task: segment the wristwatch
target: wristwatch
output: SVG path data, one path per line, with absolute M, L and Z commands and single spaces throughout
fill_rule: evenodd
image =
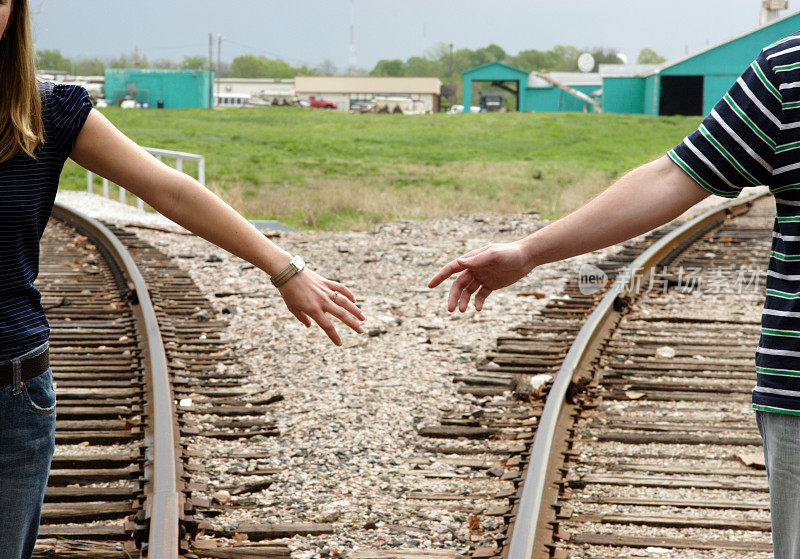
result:
M 276 288 L 281 286 L 294 276 L 304 269 L 305 266 L 305 262 L 301 256 L 295 255 L 286 268 L 277 274 L 271 277 L 271 282 Z

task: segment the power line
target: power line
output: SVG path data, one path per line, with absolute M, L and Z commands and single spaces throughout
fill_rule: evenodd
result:
M 286 61 L 289 61 L 310 67 L 314 67 L 316 65 L 309 62 L 291 57 L 287 57 L 277 53 L 266 51 L 262 49 L 241 43 L 230 39 L 224 36 L 224 41 L 256 53 Z

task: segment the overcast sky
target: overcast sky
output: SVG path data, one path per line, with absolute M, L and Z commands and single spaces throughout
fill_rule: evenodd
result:
M 580 48 L 607 47 L 618 49 L 633 62 L 640 49 L 650 47 L 670 60 L 751 29 L 757 25 L 761 0 L 355 0 L 355 37 L 358 67 L 371 69 L 379 59 L 418 56 L 438 42 L 454 43 L 455 48 L 478 48 L 495 42 L 511 54 L 527 49 L 547 50 L 560 43 Z M 208 55 L 208 32 L 224 34 L 222 58 L 228 61 L 241 54 L 251 53 L 314 66 L 329 58 L 340 68 L 348 67 L 349 49 L 350 0 L 344 0 L 73 0 L 31 0 L 38 49 L 59 49 L 67 57 L 108 57 L 132 53 L 135 47 L 150 59 L 169 58 L 180 61 L 185 55 Z M 790 0 L 789 14 L 800 9 L 800 0 Z

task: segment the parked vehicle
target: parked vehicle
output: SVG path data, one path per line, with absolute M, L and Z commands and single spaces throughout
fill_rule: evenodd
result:
M 316 96 L 309 96 L 308 100 L 311 108 L 337 109 L 337 104 L 334 102 L 316 98 Z
M 452 114 L 463 113 L 464 111 L 464 105 L 454 104 L 456 105 L 452 105 L 449 112 Z M 478 106 L 470 106 L 470 113 L 477 113 L 481 112 L 481 108 Z
M 503 110 L 503 95 L 500 93 L 496 93 L 486 93 L 481 95 L 480 100 L 480 108 L 481 112 L 498 112 Z
M 396 96 L 392 97 L 387 96 L 383 97 L 374 97 L 372 111 L 379 113 L 406 114 L 426 114 L 424 102 L 406 97 Z
M 249 103 L 250 103 L 250 94 L 221 93 L 216 96 L 216 107 L 242 107 Z
M 350 112 L 357 113 L 368 113 L 373 111 L 373 102 L 364 100 L 359 100 L 357 101 L 352 101 L 350 104 Z

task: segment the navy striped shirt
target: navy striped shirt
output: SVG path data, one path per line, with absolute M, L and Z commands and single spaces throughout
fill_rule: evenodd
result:
M 771 252 L 766 281 L 766 295 L 762 318 L 762 328 L 755 359 L 757 383 L 753 393 L 753 407 L 759 410 L 800 415 L 800 32 L 766 47 L 703 121 L 700 127 L 669 153 L 670 158 L 681 167 L 699 184 L 712 193 L 726 197 L 737 197 L 742 187 L 763 184 L 769 187 L 776 200 L 776 209 Z
M 0 362 L 27 352 L 48 340 L 49 327 L 41 301 L 41 295 L 34 285 L 39 269 L 39 242 L 50 217 L 62 168 L 92 107 L 88 93 L 82 87 L 43 83 L 40 87 L 43 103 L 44 144 L 38 147 L 33 158 L 22 152 L 0 166 Z

